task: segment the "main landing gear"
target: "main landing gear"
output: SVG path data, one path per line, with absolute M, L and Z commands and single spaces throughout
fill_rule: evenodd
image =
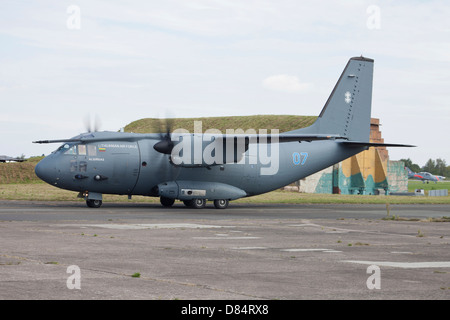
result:
M 184 200 L 183 202 L 186 207 L 197 209 L 201 209 L 206 207 L 206 199 L 193 199 L 189 200 Z M 229 204 L 229 199 L 218 199 L 213 201 L 215 208 L 220 209 L 226 209 Z M 100 208 L 102 204 L 102 200 L 96 199 L 86 199 L 86 205 L 91 208 Z M 160 203 L 165 207 L 171 207 L 175 203 L 175 199 L 163 197 L 160 197 Z
M 214 204 L 215 208 L 220 209 L 225 209 L 227 208 L 229 204 L 229 200 L 224 199 L 220 199 L 218 200 L 214 200 Z
M 184 205 L 190 208 L 199 209 L 205 208 L 206 206 L 206 199 L 193 199 L 189 200 L 183 200 Z M 227 199 L 217 199 L 219 200 L 214 200 L 214 204 L 215 208 L 219 209 L 223 209 L 227 208 L 229 204 L 229 200 Z M 160 197 L 160 201 L 163 206 L 166 207 L 170 207 L 174 204 L 175 200 L 170 198 L 162 197 Z

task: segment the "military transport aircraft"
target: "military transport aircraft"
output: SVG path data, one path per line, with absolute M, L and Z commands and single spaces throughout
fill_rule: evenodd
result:
M 433 181 L 436 183 L 441 180 L 445 179 L 445 177 L 439 176 L 434 175 L 428 172 L 422 172 L 418 173 L 414 172 L 410 169 L 407 166 L 406 168 L 408 172 L 408 179 L 413 179 L 420 180 L 424 183 L 429 183 L 429 181 Z
M 83 197 L 89 207 L 101 207 L 103 194 L 136 195 L 159 197 L 162 206 L 171 207 L 176 200 L 182 200 L 187 207 L 204 208 L 207 200 L 213 201 L 216 208 L 226 208 L 231 200 L 265 193 L 282 187 L 341 161 L 371 147 L 382 146 L 410 147 L 412 145 L 369 143 L 373 73 L 374 60 L 362 57 L 351 57 L 318 118 L 311 126 L 283 133 L 273 129 L 269 135 L 266 130 L 226 133 L 211 131 L 190 133 L 183 130 L 171 131 L 171 127 L 161 134 L 143 134 L 120 132 L 89 132 L 67 139 L 34 141 L 37 143 L 63 143 L 58 149 L 37 164 L 35 170 L 38 177 L 50 184 L 60 188 L 79 192 L 79 197 Z
M 13 161 L 16 162 L 23 162 L 26 160 L 23 158 L 19 158 L 17 157 L 15 158 L 4 155 L 0 155 L 0 162 L 4 162 L 3 163 L 8 161 L 9 162 Z

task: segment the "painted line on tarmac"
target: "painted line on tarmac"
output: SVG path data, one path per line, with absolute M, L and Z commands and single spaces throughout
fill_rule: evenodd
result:
M 225 228 L 230 226 L 205 225 L 199 224 L 176 223 L 167 223 L 163 224 L 60 224 L 57 226 L 66 227 L 78 227 L 82 228 L 91 227 L 96 227 L 109 229 L 124 230 L 132 230 L 153 229 L 184 229 L 182 228 L 191 229 L 197 229 L 220 228 Z
M 360 264 L 381 266 L 401 268 L 407 269 L 426 268 L 450 268 L 450 261 L 445 261 L 423 262 L 401 262 L 379 261 L 365 261 L 347 260 L 342 261 L 343 262 Z
M 325 252 L 332 253 L 343 252 L 341 251 L 334 250 L 332 249 L 318 248 L 308 249 L 293 248 L 289 249 L 281 249 L 281 251 L 290 252 Z
M 204 240 L 247 240 L 260 239 L 260 237 L 226 237 L 221 236 L 217 237 L 193 237 L 193 239 Z

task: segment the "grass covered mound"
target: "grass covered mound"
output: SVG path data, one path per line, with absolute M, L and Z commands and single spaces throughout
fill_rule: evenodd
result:
M 43 157 L 33 157 L 24 162 L 14 162 L 0 163 L 0 185 L 3 184 L 33 183 L 42 182 L 35 174 L 34 170 L 35 166 Z
M 314 116 L 274 115 L 257 115 L 253 116 L 241 116 L 219 117 L 191 118 L 178 118 L 168 119 L 172 130 L 179 129 L 184 129 L 194 133 L 194 121 L 202 121 L 202 131 L 210 129 L 216 129 L 225 134 L 227 129 L 241 129 L 245 131 L 249 129 L 254 129 L 257 131 L 260 129 L 267 129 L 270 134 L 270 129 L 278 129 L 280 133 L 309 126 L 318 118 Z M 125 127 L 123 131 L 138 133 L 152 133 L 165 131 L 163 126 L 164 120 L 153 118 L 146 118 L 132 122 Z

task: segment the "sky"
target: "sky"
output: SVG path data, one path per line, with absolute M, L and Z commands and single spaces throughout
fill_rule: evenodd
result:
M 414 144 L 417 148 L 389 148 L 390 160 L 409 158 L 422 167 L 428 159 L 442 158 L 450 165 L 450 1 L 400 0 L 335 0 L 313 1 L 283 0 L 196 0 L 132 1 L 110 0 L 32 1 L 2 0 L 0 7 L 0 154 L 11 156 L 48 154 L 59 146 L 31 144 L 35 140 L 69 138 L 86 131 L 86 119 L 100 119 L 101 130 L 117 131 L 134 120 L 151 117 L 196 117 L 268 114 L 301 115 L 318 115 L 331 92 L 349 58 L 362 55 L 375 60 L 372 116 L 380 119 L 382 135 L 386 143 Z

